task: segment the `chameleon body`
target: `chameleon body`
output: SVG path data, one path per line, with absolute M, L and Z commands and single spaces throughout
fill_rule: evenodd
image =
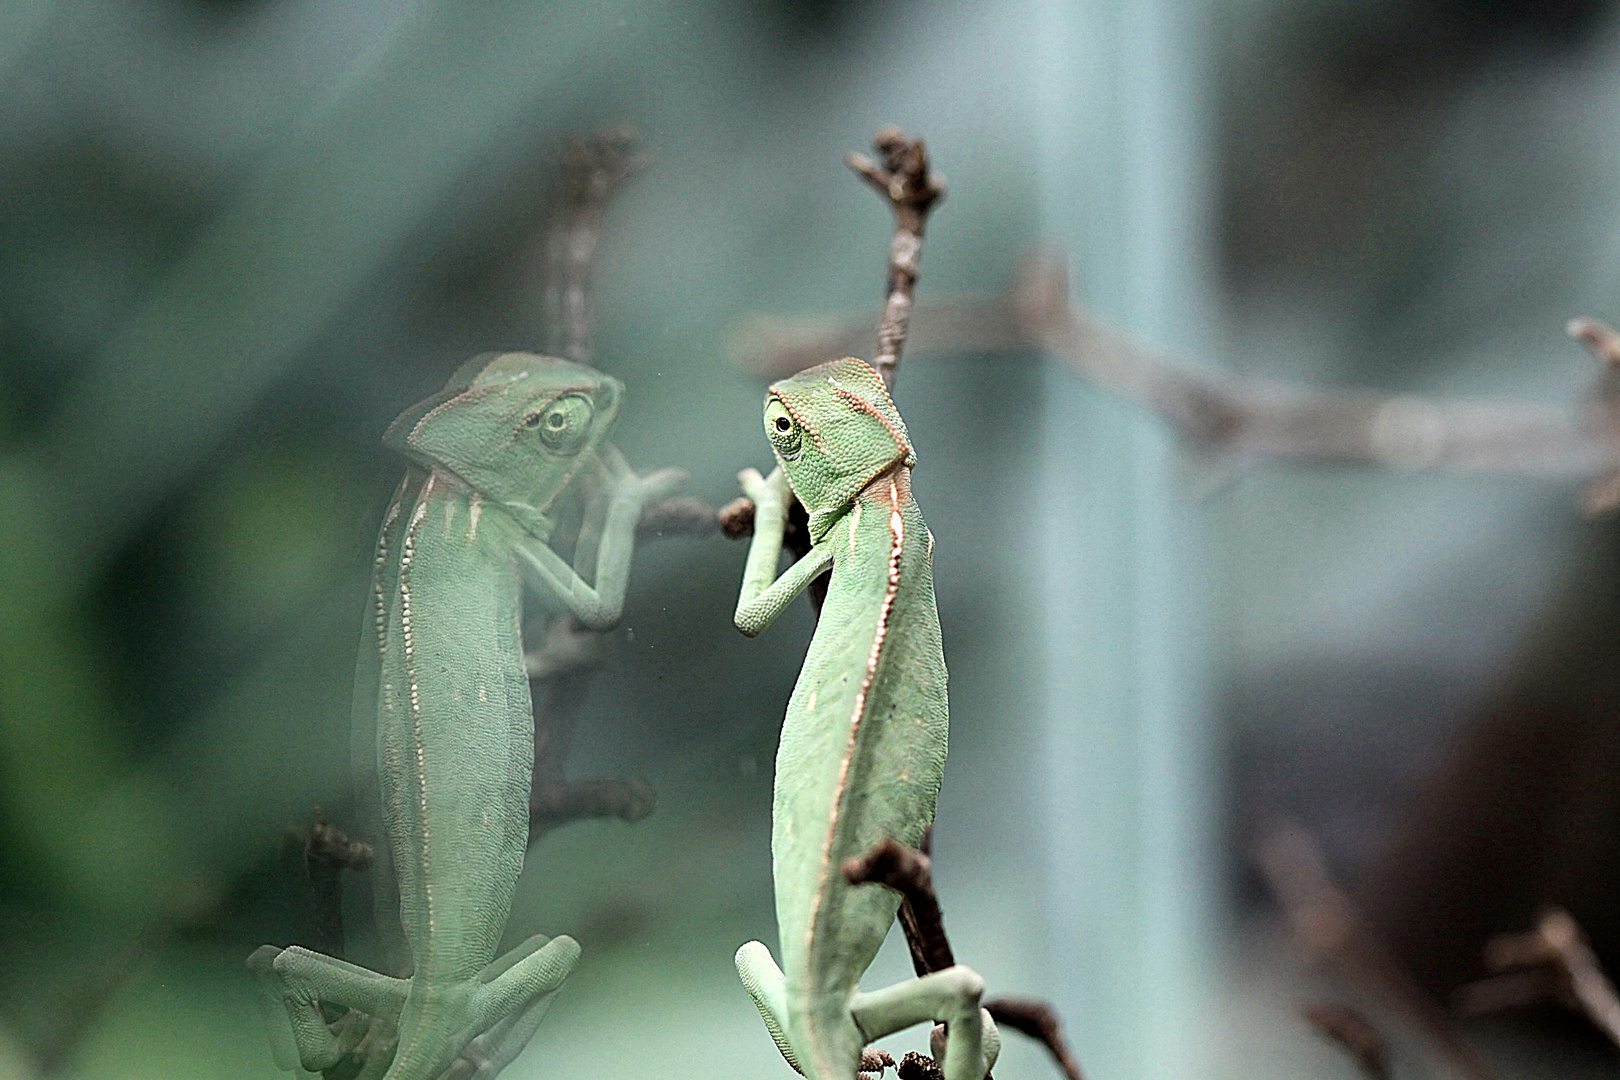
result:
M 948 717 L 946 675 L 932 582 L 932 539 L 909 489 L 914 454 L 904 425 L 876 372 L 860 360 L 846 359 L 812 368 L 770 387 L 764 425 L 780 467 L 767 479 L 748 469 L 739 478 L 756 505 L 755 529 L 734 622 L 747 635 L 759 634 L 830 563 L 831 581 L 806 658 L 787 708 L 776 761 L 772 853 L 782 965 L 778 970 L 765 946 L 752 941 L 737 952 L 738 971 L 787 1061 L 812 1080 L 853 1080 L 867 1043 L 917 1022 L 947 1022 L 942 1064 L 947 1080 L 982 1080 L 1000 1045 L 993 1025 L 979 1007 L 982 979 L 961 965 L 874 992 L 861 993 L 857 985 L 893 923 L 900 897 L 888 887 L 849 884 L 839 866 L 886 837 L 917 847 L 933 818 L 946 755 Z M 812 550 L 776 578 L 790 488 L 808 510 Z
M 581 365 L 528 353 L 478 356 L 454 375 L 445 390 L 408 410 L 391 424 L 384 441 L 412 461 L 383 523 L 377 549 L 374 601 L 356 678 L 360 688 L 355 741 L 361 763 L 360 798 L 381 810 L 386 842 L 373 869 L 384 948 L 399 976 L 369 970 L 298 947 L 262 947 L 249 961 L 269 998 L 278 999 L 293 1024 L 289 1046 L 283 1022 L 274 1038 L 279 1065 L 330 1069 L 355 1048 L 328 1025 L 322 1005 L 366 1013 L 398 1033 L 386 1080 L 429 1080 L 473 1074 L 462 1054 L 477 1040 L 478 1075 L 491 1075 L 521 1050 L 580 953 L 572 938 L 535 936 L 496 961 L 526 845 L 534 724 L 520 632 L 522 584 L 592 629 L 609 629 L 619 618 L 640 507 L 680 483 L 672 470 L 639 480 L 604 443 L 622 398 L 622 384 Z M 586 468 L 617 468 L 596 547 L 575 560 L 596 567 L 594 587 L 548 547 L 552 501 Z M 362 1074 L 381 1071 L 374 1057 Z

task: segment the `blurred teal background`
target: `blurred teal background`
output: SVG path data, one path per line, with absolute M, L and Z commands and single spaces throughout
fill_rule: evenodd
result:
M 636 468 L 686 468 L 692 495 L 724 504 L 739 467 L 767 465 L 758 379 L 725 358 L 744 314 L 879 313 L 889 213 L 839 162 L 888 122 L 925 137 L 951 192 L 930 225 L 920 297 L 1005 291 L 1022 254 L 1067 251 L 1077 301 L 1194 363 L 1316 384 L 1564 401 L 1592 375 L 1558 329 L 1571 314 L 1618 314 L 1620 37 L 1599 0 L 1080 2 L 447 3 L 440 0 L 0 0 L 0 1077 L 276 1077 L 241 960 L 257 945 L 307 940 L 310 914 L 287 835 L 346 796 L 349 693 L 375 527 L 401 467 L 378 444 L 385 424 L 474 352 L 539 344 L 539 256 L 565 138 L 629 122 L 656 160 L 611 206 L 597 274 L 596 363 L 630 387 L 614 440 Z M 1603 887 L 1620 834 L 1609 802 L 1554 801 L 1496 909 L 1441 917 L 1400 889 L 1411 861 L 1453 878 L 1458 845 L 1425 847 L 1402 808 L 1444 786 L 1479 717 L 1564 642 L 1602 639 L 1620 600 L 1588 601 L 1613 571 L 1614 529 L 1577 522 L 1569 485 L 1262 468 L 1202 499 L 1219 470 L 1183 453 L 1163 425 L 1039 355 L 908 354 L 896 398 L 920 451 L 915 490 L 932 528 L 955 723 L 936 840 L 937 874 L 956 952 L 1001 992 L 1052 998 L 1091 1077 L 1355 1075 L 1296 1018 L 1316 979 L 1285 949 L 1241 855 L 1255 822 L 1284 811 L 1307 822 L 1351 882 L 1386 882 L 1368 901 L 1432 986 L 1448 985 L 1435 955 L 1478 948 L 1448 924 L 1516 931 L 1537 902 L 1572 902 L 1604 950 L 1620 944 L 1620 915 Z M 730 967 L 739 942 L 773 938 L 767 826 L 776 730 L 812 624 L 802 603 L 758 642 L 729 626 L 744 550 L 717 539 L 665 539 L 640 550 L 614 658 L 596 679 L 570 771 L 643 775 L 660 795 L 646 822 L 571 824 L 531 850 L 508 934 L 572 933 L 585 958 L 512 1076 L 789 1076 Z M 1513 1075 L 1617 1075 L 1587 1034 L 1551 1022 L 1480 1030 Z M 1041 1052 L 1010 1038 L 998 1077 L 1055 1076 Z M 1578 833 L 1582 873 L 1535 876 Z M 904 945 L 891 939 L 868 984 L 905 975 Z M 1618 696 L 1606 683 L 1588 695 L 1600 720 Z

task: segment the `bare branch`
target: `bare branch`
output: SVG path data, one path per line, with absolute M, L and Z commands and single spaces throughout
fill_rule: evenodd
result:
M 1570 320 L 1566 325 L 1566 332 L 1571 338 L 1581 342 L 1598 358 L 1612 367 L 1620 368 L 1620 334 L 1604 323 L 1591 317 L 1582 316 Z
M 1468 1080 L 1492 1080 L 1494 1072 L 1464 1040 L 1446 1013 L 1409 975 L 1366 922 L 1349 897 L 1329 876 L 1315 842 L 1302 828 L 1281 821 L 1265 832 L 1257 846 L 1256 860 L 1281 905 L 1293 935 L 1316 957 L 1376 998 L 1424 1038 L 1453 1075 Z
M 915 972 L 919 977 L 954 966 L 955 962 L 932 877 L 931 825 L 924 835 L 922 849 L 912 849 L 886 837 L 861 856 L 846 860 L 839 869 L 852 884 L 876 883 L 895 889 L 903 896 L 898 917 L 906 937 Z M 1002 997 L 983 1004 L 994 1020 L 1044 1044 L 1068 1080 L 1084 1080 L 1079 1067 L 1062 1034 L 1059 1018 L 1050 1004 L 1035 998 Z M 939 1075 L 933 1059 L 919 1054 L 908 1054 L 901 1064 L 900 1076 L 917 1078 Z
M 1494 937 L 1485 948 L 1486 965 L 1503 974 L 1463 987 L 1458 996 L 1459 1008 L 1473 1014 L 1519 1008 L 1544 1000 L 1557 1000 L 1584 1014 L 1615 1045 L 1620 1048 L 1620 996 L 1599 963 L 1579 925 L 1567 911 L 1554 907 L 1542 913 L 1535 928 L 1527 933 Z
M 1389 1080 L 1391 1074 L 1388 1059 L 1388 1047 L 1382 1036 L 1364 1014 L 1350 1006 L 1336 1003 L 1310 1003 L 1302 1009 L 1303 1016 L 1318 1032 L 1345 1048 L 1355 1059 L 1370 1080 Z
M 650 815 L 656 806 L 656 793 L 641 779 L 596 778 L 591 780 L 545 784 L 531 791 L 529 831 L 530 845 L 551 829 L 578 819 L 611 817 L 627 822 L 639 821 Z
M 1571 407 L 1519 401 L 1443 400 L 1368 392 L 1329 392 L 1199 370 L 1148 347 L 1069 303 L 1066 273 L 1061 263 L 1050 259 L 1026 260 L 1011 293 L 999 299 L 961 298 L 917 306 L 911 347 L 991 353 L 1041 348 L 1065 359 L 1086 377 L 1162 416 L 1198 451 L 1247 461 L 1269 457 L 1371 463 L 1398 470 L 1424 469 L 1534 476 L 1557 480 L 1598 479 L 1587 489 L 1582 505 L 1592 514 L 1620 506 L 1620 379 L 1610 377 L 1611 357 L 1620 356 L 1620 335 L 1591 319 L 1574 320 L 1569 331 L 1606 362 L 1604 376 L 1586 399 Z M 843 353 L 858 339 L 860 322 L 853 318 L 794 320 L 755 318 L 745 323 L 732 343 L 734 354 L 768 374 L 804 366 L 802 358 Z
M 756 511 L 754 503 L 746 497 L 739 497 L 721 508 L 718 515 L 721 530 L 728 539 L 741 539 L 752 535 Z
M 923 239 L 928 215 L 945 193 L 943 178 L 931 171 L 923 139 L 908 140 L 898 127 L 889 126 L 879 130 L 872 143 L 882 160 L 880 164 L 853 152 L 846 157 L 847 165 L 885 197 L 895 215 L 895 229 L 890 245 L 885 309 L 878 328 L 878 349 L 872 364 L 889 388 L 893 388 L 908 329 L 913 296 L 919 275 Z

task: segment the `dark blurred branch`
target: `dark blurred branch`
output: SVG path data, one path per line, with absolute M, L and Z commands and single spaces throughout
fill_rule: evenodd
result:
M 604 212 L 613 195 L 630 177 L 645 168 L 651 158 L 637 150 L 638 138 L 630 128 L 613 128 L 588 137 L 571 137 L 564 150 L 562 163 L 563 197 L 547 236 L 544 310 L 548 352 L 582 363 L 590 363 L 592 351 L 592 316 L 589 294 L 602 235 Z
M 839 869 L 851 884 L 882 884 L 902 894 L 898 918 L 905 934 L 915 972 L 919 977 L 954 966 L 955 962 L 932 877 L 930 825 L 920 849 L 909 848 L 888 837 L 862 855 L 846 860 Z M 1050 1005 L 1036 998 L 1004 997 L 986 1001 L 983 1005 L 995 1021 L 1044 1044 L 1068 1080 L 1083 1080 L 1082 1073 L 1062 1034 L 1060 1021 Z M 907 1054 L 900 1065 L 899 1076 L 916 1080 L 940 1076 L 932 1059 L 920 1054 Z
M 529 841 L 531 845 L 552 828 L 586 817 L 612 817 L 632 823 L 648 816 L 657 802 L 653 790 L 640 779 L 597 778 L 583 781 L 568 780 L 565 767 L 592 673 L 607 657 L 612 642 L 608 635 L 582 629 L 571 617 L 555 618 L 545 629 L 543 643 L 525 654 L 535 712 L 535 735 L 530 797 Z M 568 140 L 562 159 L 563 197 L 547 238 L 544 310 L 549 351 L 581 363 L 592 363 L 592 287 L 607 205 L 629 178 L 646 167 L 651 157 L 639 150 L 637 134 L 626 127 Z M 722 522 L 714 509 L 692 498 L 671 498 L 646 506 L 636 528 L 638 542 L 671 535 L 706 536 L 718 531 Z
M 1053 259 L 1030 259 L 1021 266 L 1011 294 L 1000 298 L 961 298 L 917 306 L 912 348 L 984 352 L 1044 350 L 1061 357 L 1090 379 L 1160 415 L 1200 452 L 1250 459 L 1270 457 L 1372 463 L 1399 470 L 1434 469 L 1576 479 L 1599 477 L 1582 501 L 1590 513 L 1620 504 L 1620 378 L 1607 371 L 1587 399 L 1571 407 L 1519 401 L 1443 400 L 1368 392 L 1319 392 L 1296 386 L 1197 370 L 1138 341 L 1071 304 L 1065 267 Z M 790 320 L 755 317 L 744 324 L 732 346 L 736 356 L 768 377 L 800 368 L 809 357 L 841 354 L 860 337 L 860 323 L 852 318 Z M 1620 355 L 1620 336 L 1594 320 L 1571 322 L 1570 332 L 1612 366 Z
M 370 867 L 373 857 L 371 845 L 349 839 L 342 831 L 326 823 L 318 808 L 304 842 L 303 860 L 306 877 L 312 891 L 315 926 L 315 948 L 336 958 L 344 955 L 344 935 L 341 875 L 344 869 L 361 871 Z
M 1554 907 L 1542 913 L 1534 929 L 1524 934 L 1497 936 L 1486 945 L 1485 960 L 1490 969 L 1504 973 L 1460 988 L 1455 1002 L 1460 1013 L 1472 1015 L 1523 1007 L 1544 1000 L 1556 1000 L 1582 1013 L 1616 1045 L 1620 1047 L 1620 996 L 1603 970 L 1579 926 L 1566 910 Z
M 1293 936 L 1317 959 L 1373 997 L 1425 1038 L 1453 1075 L 1469 1080 L 1492 1080 L 1494 1072 L 1464 1040 L 1441 1006 L 1414 981 L 1366 922 L 1348 895 L 1329 876 L 1313 838 L 1295 824 L 1280 822 L 1268 829 L 1257 844 L 1256 859 L 1282 908 Z
M 846 164 L 886 198 L 895 216 L 895 229 L 889 250 L 886 306 L 878 327 L 878 347 L 872 365 L 892 392 L 910 321 L 914 290 L 920 273 L 920 259 L 928 214 L 945 193 L 943 178 L 931 172 L 924 142 L 920 139 L 908 140 L 898 127 L 886 126 L 874 136 L 873 146 L 881 158 L 881 164 L 855 152 L 847 155 Z
M 1388 1080 L 1391 1075 L 1388 1060 L 1388 1048 L 1385 1040 L 1364 1014 L 1349 1006 L 1336 1003 L 1310 1003 L 1302 1009 L 1303 1016 L 1321 1034 L 1340 1045 L 1350 1053 L 1370 1080 Z

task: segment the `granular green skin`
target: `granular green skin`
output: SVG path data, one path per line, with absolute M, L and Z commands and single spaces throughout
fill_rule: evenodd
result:
M 945 668 L 932 582 L 932 538 L 909 491 L 913 452 L 904 426 L 875 372 L 859 360 L 842 360 L 807 370 L 770 388 L 764 423 L 780 466 L 768 479 L 748 470 L 739 479 L 756 505 L 755 531 L 735 621 L 744 634 L 758 634 L 830 563 L 831 582 L 809 650 L 787 709 L 777 759 L 772 848 L 782 966 L 778 971 L 765 947 L 753 941 L 738 951 L 738 969 L 785 1058 L 812 1080 L 853 1080 L 865 1043 L 916 1022 L 951 1021 L 945 1052 L 947 1080 L 981 1080 L 999 1043 L 978 1003 L 983 980 L 961 965 L 867 995 L 857 985 L 889 930 L 899 904 L 899 894 L 882 886 L 849 884 L 838 867 L 886 837 L 916 847 L 933 818 L 946 755 L 948 720 Z M 776 579 L 789 486 L 810 513 L 811 551 Z
M 618 622 L 640 507 L 680 483 L 673 471 L 637 479 L 605 442 L 622 398 L 621 384 L 584 366 L 547 357 L 508 354 L 476 358 L 453 376 L 445 390 L 400 415 L 384 439 L 413 462 L 385 518 L 378 543 L 373 603 L 358 666 L 355 741 L 361 804 L 381 813 L 377 863 L 372 867 L 383 965 L 406 977 L 375 972 L 298 947 L 262 947 L 249 961 L 268 999 L 285 1007 L 285 1018 L 271 1020 L 278 1065 L 321 1071 L 358 1051 L 326 1024 L 320 1003 L 368 1014 L 372 1028 L 397 1028 L 397 1040 L 376 1038 L 379 1051 L 363 1058 L 360 1075 L 397 1080 L 439 1080 L 475 1041 L 483 1075 L 493 1075 L 522 1049 L 580 954 L 572 938 L 535 936 L 496 961 L 526 847 L 534 724 L 519 628 L 522 585 L 593 630 Z M 587 467 L 611 474 L 599 545 L 581 541 L 575 565 L 596 568 L 594 586 L 547 547 L 555 498 Z

